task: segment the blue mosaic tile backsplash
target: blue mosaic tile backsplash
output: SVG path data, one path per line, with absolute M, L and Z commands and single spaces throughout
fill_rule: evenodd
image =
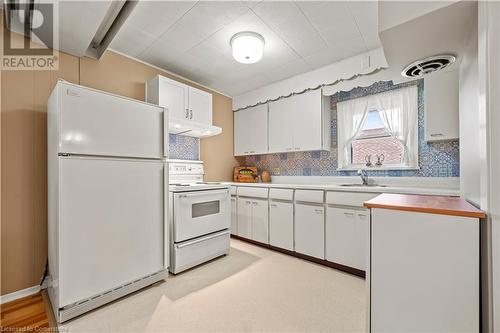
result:
M 443 177 L 459 177 L 459 140 L 433 143 L 426 143 L 424 137 L 424 106 L 423 95 L 424 83 L 422 79 L 416 82 L 395 85 L 391 82 L 378 82 L 366 88 L 360 87 L 347 92 L 340 92 L 332 96 L 331 101 L 332 105 L 331 126 L 332 147 L 330 151 L 318 151 L 259 155 L 246 157 L 246 164 L 256 166 L 261 170 L 269 170 L 272 174 L 275 168 L 279 168 L 282 176 L 355 176 L 357 171 L 337 171 L 337 154 L 336 141 L 337 135 L 336 126 L 336 106 L 337 102 L 416 84 L 418 85 L 418 111 L 419 143 L 419 170 L 369 170 L 369 176 L 394 176 Z
M 169 158 L 172 159 L 195 160 L 199 160 L 199 151 L 200 139 L 198 138 L 172 134 L 169 134 Z

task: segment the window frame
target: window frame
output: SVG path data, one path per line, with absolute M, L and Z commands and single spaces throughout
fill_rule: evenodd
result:
M 384 164 L 381 166 L 372 165 L 371 167 L 367 167 L 365 163 L 352 163 L 352 143 L 357 139 L 353 139 L 350 143 L 350 146 L 348 150 L 348 163 L 342 167 L 338 167 L 342 155 L 341 148 L 344 149 L 346 142 L 340 142 L 341 139 L 339 135 L 339 126 L 342 126 L 337 116 L 337 171 L 356 171 L 360 169 L 373 170 L 419 170 L 419 149 L 418 126 L 418 119 L 419 115 L 418 104 L 418 90 L 417 91 L 417 96 L 416 105 L 417 109 L 415 123 L 415 127 L 414 131 L 416 136 L 416 142 L 415 147 L 408 147 L 409 149 L 413 148 L 415 151 L 408 152 L 415 155 L 415 165 L 409 165 L 403 161 L 400 163 L 392 163 Z M 365 99 L 376 98 L 377 95 L 394 93 L 401 89 L 410 88 L 414 87 L 418 89 L 416 86 L 411 86 L 409 87 L 403 87 L 367 96 L 350 99 L 346 101 L 357 99 Z M 378 138 L 391 136 L 390 132 L 388 135 L 382 135 L 365 136 L 360 139 Z M 374 111 L 379 112 L 379 110 L 375 107 L 375 103 L 370 102 L 369 113 Z M 374 161 L 372 161 L 373 165 Z

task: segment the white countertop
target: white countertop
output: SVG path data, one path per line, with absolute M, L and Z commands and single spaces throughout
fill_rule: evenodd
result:
M 417 194 L 424 195 L 437 195 L 460 196 L 460 190 L 456 185 L 459 179 L 451 178 L 440 178 L 436 177 L 432 179 L 422 180 L 423 177 L 396 177 L 400 179 L 382 179 L 382 177 L 375 179 L 377 184 L 386 185 L 385 187 L 379 186 L 341 186 L 341 184 L 354 184 L 361 183 L 359 177 L 343 177 L 339 180 L 332 177 L 325 177 L 325 179 L 319 179 L 323 184 L 317 182 L 319 177 L 310 179 L 311 183 L 303 183 L 308 180 L 303 177 L 297 177 L 297 182 L 281 182 L 285 180 L 289 181 L 291 177 L 284 177 L 277 182 L 265 183 L 248 183 L 226 182 L 226 183 L 234 186 L 255 187 L 282 188 L 319 190 L 332 191 L 357 192 L 382 193 Z M 370 182 L 374 181 L 373 177 Z

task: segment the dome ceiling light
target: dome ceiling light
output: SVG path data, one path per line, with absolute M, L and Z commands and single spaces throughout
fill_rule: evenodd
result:
M 263 37 L 259 34 L 254 32 L 247 31 L 243 32 L 240 32 L 232 36 L 230 40 L 230 44 L 232 48 L 232 52 L 233 58 L 237 61 L 241 63 L 248 64 L 256 63 L 262 58 L 264 49 L 265 41 Z

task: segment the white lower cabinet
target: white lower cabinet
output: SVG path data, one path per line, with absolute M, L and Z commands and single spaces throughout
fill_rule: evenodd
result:
M 343 208 L 328 206 L 326 214 L 326 236 L 325 234 L 326 246 L 326 260 L 361 270 L 366 271 L 368 252 L 369 213 L 369 211 L 364 209 L 357 209 Z
M 231 196 L 231 224 L 230 231 L 231 229 L 231 234 L 236 235 L 238 234 L 237 229 L 237 200 L 236 196 Z
M 252 235 L 252 202 L 250 198 L 237 198 L 237 231 L 238 236 L 251 239 Z
M 324 205 L 319 205 L 296 203 L 295 206 L 295 251 L 299 253 L 322 259 L 325 259 L 324 246 L 325 234 Z
M 263 243 L 269 243 L 268 208 L 268 199 L 262 199 L 239 197 L 237 200 L 237 224 L 238 236 L 254 240 Z
M 259 242 L 268 244 L 269 242 L 268 204 L 268 199 L 252 199 L 252 239 Z
M 293 211 L 293 202 L 288 202 L 276 201 L 272 200 L 269 204 L 269 240 L 271 245 L 291 251 L 294 251 L 294 234 Z

